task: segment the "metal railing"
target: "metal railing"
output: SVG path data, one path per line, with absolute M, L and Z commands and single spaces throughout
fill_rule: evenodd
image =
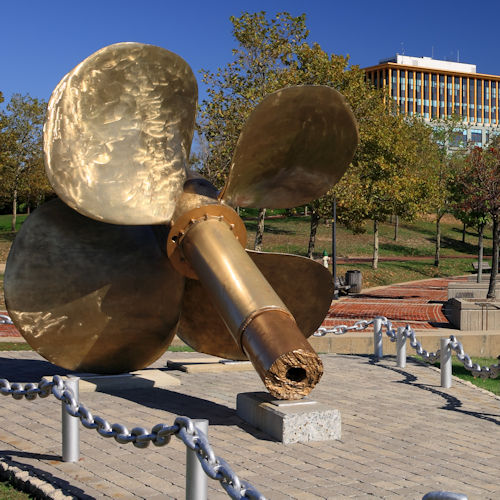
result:
M 383 358 L 383 327 L 387 328 L 386 333 L 391 342 L 396 342 L 396 354 L 398 367 L 404 368 L 406 364 L 406 340 L 410 340 L 410 344 L 426 363 L 433 363 L 439 360 L 441 372 L 441 387 L 450 388 L 452 384 L 452 362 L 451 355 L 453 350 L 466 369 L 472 373 L 474 377 L 478 376 L 482 378 L 496 378 L 500 373 L 500 364 L 494 364 L 488 367 L 473 363 L 469 355 L 465 353 L 462 343 L 453 335 L 440 339 L 440 349 L 435 352 L 430 352 L 424 349 L 421 343 L 416 337 L 415 331 L 408 325 L 394 329 L 390 320 L 382 316 L 378 316 L 371 320 L 363 320 L 356 322 L 353 326 L 341 325 L 330 328 L 321 327 L 313 335 L 322 337 L 330 333 L 341 335 L 351 331 L 362 331 L 373 325 L 374 358 L 379 359 Z
M 6 315 L 0 314 L 0 324 L 5 324 L 12 325 L 13 323 L 10 317 Z
M 24 398 L 31 401 L 38 397 L 43 398 L 53 395 L 62 403 L 62 461 L 79 461 L 79 435 L 78 418 L 84 427 L 96 430 L 102 437 L 111 438 L 122 444 L 132 443 L 136 448 L 146 448 L 151 442 L 156 446 L 168 445 L 172 436 L 180 438 L 187 448 L 186 469 L 186 500 L 206 500 L 208 487 L 205 475 L 219 482 L 228 495 L 233 499 L 242 499 L 265 500 L 264 496 L 248 482 L 241 480 L 232 470 L 225 460 L 216 456 L 207 439 L 208 420 L 193 420 L 186 417 L 177 417 L 173 425 L 159 424 L 155 425 L 150 432 L 142 427 L 135 427 L 130 431 L 122 424 L 111 424 L 104 418 L 94 415 L 78 401 L 78 377 L 70 377 L 65 381 L 60 375 L 55 375 L 51 382 L 43 377 L 38 384 L 32 383 L 25 384 L 11 383 L 5 379 L 0 379 L 0 394 L 19 400 Z

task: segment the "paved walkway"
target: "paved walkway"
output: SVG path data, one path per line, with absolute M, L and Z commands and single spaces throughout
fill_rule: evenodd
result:
M 177 415 L 210 419 L 209 439 L 215 453 L 225 459 L 241 478 L 249 481 L 270 499 L 292 499 L 391 498 L 420 499 L 428 491 L 443 490 L 465 493 L 472 499 L 499 499 L 500 492 L 500 400 L 486 392 L 455 380 L 452 389 L 439 388 L 439 372 L 411 361 L 406 369 L 398 369 L 391 357 L 375 363 L 367 356 L 324 354 L 325 375 L 310 397 L 340 410 L 342 418 L 342 441 L 282 445 L 244 423 L 234 412 L 237 392 L 263 391 L 263 386 L 254 371 L 223 373 L 188 373 L 169 371 L 182 385 L 167 389 L 151 388 L 132 391 L 112 390 L 81 394 L 81 402 L 96 415 L 124 424 L 130 429 L 138 425 L 149 429 L 156 423 L 172 423 Z M 25 478 L 42 477 L 49 497 L 156 499 L 184 498 L 185 446 L 175 438 L 167 447 L 139 449 L 100 437 L 94 430 L 81 429 L 81 462 L 72 464 L 60 462 L 60 404 L 53 396 L 31 402 L 2 396 L 0 408 L 0 461 L 23 472 Z M 0 357 L 0 376 L 12 381 L 29 382 L 60 371 L 32 352 L 1 352 Z M 217 482 L 209 480 L 209 499 L 228 498 Z M 186 358 L 186 353 L 168 353 L 153 365 L 163 370 L 168 359 Z
M 442 278 L 425 280 L 374 288 L 364 291 L 360 294 L 341 297 L 341 299 L 333 302 L 323 326 L 330 327 L 342 324 L 352 325 L 356 321 L 362 319 L 371 319 L 378 315 L 384 316 L 391 320 L 395 327 L 409 324 L 414 330 L 424 329 L 447 328 L 451 327 L 442 310 L 444 304 L 447 300 L 447 289 L 449 281 L 466 280 L 465 276 L 460 278 Z

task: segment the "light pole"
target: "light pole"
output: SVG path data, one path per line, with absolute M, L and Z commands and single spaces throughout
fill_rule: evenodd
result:
M 333 300 L 338 300 L 337 276 L 336 261 L 336 198 L 334 195 L 333 199 L 332 214 L 332 271 L 334 287 Z

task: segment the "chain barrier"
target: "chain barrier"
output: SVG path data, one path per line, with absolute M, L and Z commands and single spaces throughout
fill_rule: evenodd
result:
M 0 314 L 0 324 L 5 324 L 12 325 L 13 323 L 10 317 L 6 315 Z
M 361 331 L 366 329 L 366 328 L 374 323 L 374 320 L 366 321 L 368 320 L 359 320 L 355 324 L 351 326 L 343 325 L 339 325 L 331 328 L 321 327 L 312 335 L 319 337 L 322 337 L 332 332 L 335 335 L 342 335 L 350 331 Z
M 464 352 L 462 343 L 453 334 L 449 338 L 450 342 L 449 346 L 456 354 L 458 359 L 462 362 L 463 366 L 475 376 L 483 378 L 496 378 L 500 373 L 500 364 L 494 364 L 488 367 L 486 366 L 481 367 L 479 364 L 472 362 L 470 356 Z M 353 326 L 339 325 L 331 328 L 321 327 L 314 333 L 314 336 L 322 337 L 330 333 L 337 335 L 342 335 L 350 331 L 360 331 L 364 330 L 374 323 L 376 319 L 381 319 L 381 325 L 386 327 L 386 334 L 392 342 L 396 342 L 397 338 L 397 332 L 392 326 L 392 322 L 385 317 L 378 316 L 370 321 L 365 320 L 357 321 Z M 433 363 L 440 359 L 441 351 L 431 352 L 424 350 L 420 341 L 416 337 L 415 331 L 407 324 L 402 332 L 404 338 L 409 339 L 411 347 L 415 349 L 416 353 L 421 356 L 426 363 Z
M 204 433 L 196 429 L 193 421 L 187 417 L 177 417 L 172 426 L 161 424 L 155 425 L 150 432 L 142 427 L 135 427 L 130 431 L 122 424 L 111 424 L 104 418 L 97 416 L 93 416 L 91 412 L 81 404 L 77 403 L 73 393 L 65 384 L 61 376 L 55 375 L 51 382 L 43 377 L 38 384 L 30 383 L 24 385 L 19 383 L 11 383 L 5 379 L 0 379 L 0 393 L 6 396 L 10 395 L 18 401 L 24 397 L 28 400 L 34 400 L 38 397 L 43 398 L 53 395 L 64 404 L 66 412 L 71 416 L 79 418 L 83 426 L 89 429 L 95 429 L 102 437 L 113 438 L 120 444 L 132 443 L 136 448 L 147 448 L 151 442 L 156 446 L 166 446 L 170 441 L 172 436 L 179 438 L 188 448 L 196 452 L 199 461 L 206 475 L 212 479 L 217 480 L 232 499 L 266 500 L 264 496 L 260 493 L 249 483 L 240 479 L 232 470 L 225 460 L 220 457 L 216 456 Z

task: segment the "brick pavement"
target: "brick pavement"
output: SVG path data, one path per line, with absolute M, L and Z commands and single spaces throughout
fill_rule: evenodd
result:
M 378 315 L 384 316 L 391 320 L 395 327 L 409 325 L 415 329 L 424 329 L 447 328 L 451 327 L 442 310 L 443 306 L 447 299 L 447 286 L 450 281 L 465 280 L 465 277 L 448 279 L 440 278 L 380 287 L 364 291 L 360 294 L 343 297 L 338 301 L 333 302 L 323 325 L 327 328 L 343 324 L 351 325 L 356 321 L 362 319 L 371 319 Z
M 237 417 L 235 409 L 236 392 L 263 391 L 262 384 L 254 372 L 198 373 L 168 372 L 180 379 L 181 385 L 170 390 L 150 388 L 146 390 L 82 393 L 82 402 L 96 414 L 131 427 L 138 425 L 148 428 L 159 422 L 171 423 L 177 415 L 210 419 L 209 439 L 216 454 L 226 459 L 240 477 L 249 481 L 270 499 L 404 498 L 417 499 L 432 490 L 448 490 L 468 494 L 470 499 L 500 499 L 500 400 L 466 383 L 455 382 L 451 389 L 439 388 L 439 372 L 411 361 L 404 370 L 396 368 L 394 359 L 387 358 L 376 364 L 367 356 L 323 354 L 326 374 L 311 395 L 314 399 L 339 409 L 342 416 L 342 440 L 284 445 L 251 428 Z M 175 438 L 167 447 L 139 449 L 100 437 L 95 431 L 81 429 L 81 460 L 78 464 L 60 463 L 60 404 L 52 397 L 31 402 L 3 396 L 0 407 L 0 458 L 3 462 L 40 477 L 62 489 L 65 494 L 84 499 L 96 498 L 157 499 L 184 498 L 184 445 Z M 38 381 L 40 376 L 62 371 L 31 352 L 1 352 L 0 357 L 0 376 L 13 381 Z M 209 499 L 228 498 L 216 482 L 209 480 Z M 168 359 L 186 358 L 186 353 L 168 353 L 153 365 L 162 369 Z

